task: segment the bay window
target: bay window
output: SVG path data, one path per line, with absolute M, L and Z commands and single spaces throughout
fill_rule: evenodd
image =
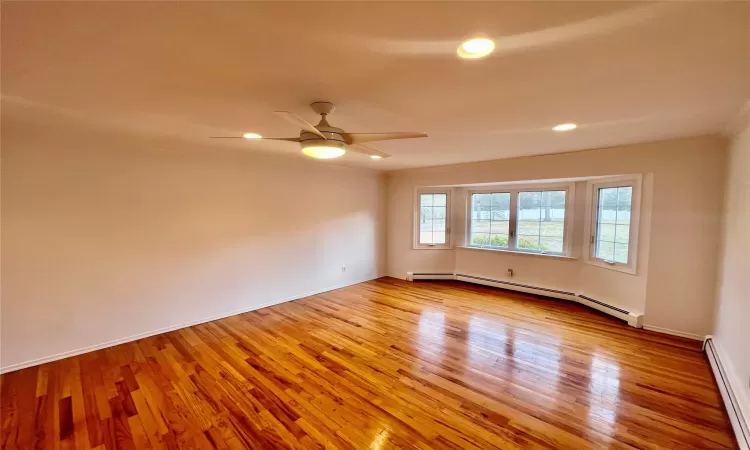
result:
M 571 185 L 550 187 L 542 186 L 524 187 L 520 189 L 506 189 L 475 191 L 470 192 L 467 246 L 472 247 L 545 254 L 564 255 L 568 254 L 568 228 Z

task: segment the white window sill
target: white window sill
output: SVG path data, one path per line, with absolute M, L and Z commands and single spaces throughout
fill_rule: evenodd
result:
M 636 275 L 637 273 L 636 268 L 634 267 L 621 264 L 608 264 L 602 260 L 594 259 L 587 259 L 583 260 L 586 264 L 606 269 L 620 272 L 632 275 Z
M 456 248 L 465 250 L 486 251 L 511 254 L 516 255 L 533 256 L 538 257 L 551 258 L 563 260 L 576 260 L 579 258 L 571 256 L 554 254 L 548 254 L 528 252 L 509 250 L 500 249 L 494 248 L 487 248 L 467 246 L 457 246 Z
M 437 245 L 432 246 L 426 245 L 421 245 L 413 246 L 414 251 L 415 250 L 452 250 L 455 248 L 452 246 L 451 246 L 439 244 Z

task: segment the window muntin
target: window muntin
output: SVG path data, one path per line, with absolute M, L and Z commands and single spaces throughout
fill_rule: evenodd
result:
M 419 216 L 419 235 L 418 244 L 430 246 L 441 245 L 447 244 L 447 240 L 448 228 L 447 227 L 448 193 L 420 193 L 419 198 L 420 209 Z
M 593 249 L 594 257 L 609 262 L 624 264 L 629 264 L 630 231 L 632 208 L 633 185 L 606 187 L 596 188 L 596 203 L 594 245 Z

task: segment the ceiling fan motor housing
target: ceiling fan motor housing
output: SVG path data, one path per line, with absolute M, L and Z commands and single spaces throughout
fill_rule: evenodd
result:
M 316 134 L 303 130 L 300 134 L 300 142 L 302 149 L 309 147 L 330 147 L 339 148 L 343 150 L 347 150 L 347 143 L 342 134 L 344 132 L 339 128 L 323 125 L 319 125 L 315 127 L 325 136 L 327 140 L 322 139 Z

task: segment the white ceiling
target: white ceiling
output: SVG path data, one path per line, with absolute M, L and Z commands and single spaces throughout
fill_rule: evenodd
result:
M 338 105 L 329 122 L 352 132 L 427 131 L 428 139 L 372 143 L 373 147 L 392 154 L 392 158 L 374 162 L 361 155 L 347 154 L 340 163 L 388 170 L 569 151 L 721 131 L 750 97 L 750 2 L 677 2 L 656 4 L 610 2 L 378 3 L 91 2 L 75 3 L 2 2 L 2 74 L 3 114 L 19 109 L 36 111 L 47 120 L 72 118 L 92 126 L 118 128 L 135 133 L 165 135 L 211 146 L 240 146 L 248 150 L 299 154 L 297 143 L 252 141 L 220 142 L 207 140 L 208 135 L 256 132 L 266 136 L 297 136 L 298 130 L 270 113 L 274 110 L 292 110 L 312 122 L 317 118 L 307 105 L 314 100 L 328 100 Z M 455 50 L 460 40 L 480 33 L 495 38 L 498 50 L 487 59 L 470 61 L 456 59 Z M 561 134 L 549 130 L 554 124 L 577 121 L 579 130 Z

